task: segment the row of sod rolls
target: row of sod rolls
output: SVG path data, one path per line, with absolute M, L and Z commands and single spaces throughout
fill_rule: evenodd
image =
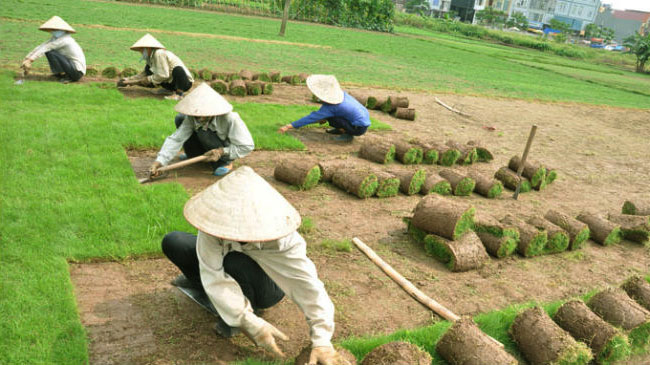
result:
M 254 72 L 247 70 L 242 70 L 238 72 L 226 72 L 212 71 L 205 68 L 200 70 L 190 69 L 190 71 L 196 80 L 212 81 L 221 80 L 226 82 L 230 82 L 236 80 L 253 81 L 257 81 L 269 83 L 279 83 L 283 82 L 293 85 L 304 84 L 309 74 L 304 73 L 282 76 L 279 71 L 273 71 L 268 73 L 264 72 Z
M 430 365 L 433 359 L 430 354 L 411 343 L 400 341 L 394 341 L 376 347 L 364 356 L 363 360 L 359 363 L 362 365 L 401 364 L 418 365 Z M 296 358 L 293 365 L 306 365 L 310 364 L 309 359 L 312 348 L 306 346 Z M 342 358 L 350 364 L 357 364 L 357 359 L 348 351 L 337 346 L 336 348 Z
M 555 181 L 558 175 L 556 169 L 550 169 L 536 162 L 526 161 L 522 169 L 521 177 L 516 176 L 518 170 L 522 165 L 520 156 L 513 156 L 510 160 L 508 166 L 500 168 L 494 175 L 497 179 L 501 181 L 505 187 L 512 190 L 516 190 L 518 183 L 521 182 L 520 190 L 521 194 L 533 190 L 542 190 L 550 184 Z
M 410 103 L 408 97 L 395 95 L 383 96 L 384 97 L 363 94 L 358 92 L 351 91 L 350 95 L 356 99 L 361 104 L 369 109 L 380 110 L 386 113 L 392 114 L 395 118 L 414 121 L 416 117 L 415 108 L 409 108 Z
M 221 80 L 216 80 L 211 82 L 210 85 L 214 90 L 221 94 L 230 94 L 234 96 L 244 96 L 249 95 L 253 96 L 260 95 L 269 95 L 273 93 L 273 84 L 269 82 L 253 81 L 246 81 L 239 79 L 228 82 Z
M 468 165 L 477 162 L 488 162 L 493 159 L 493 155 L 488 149 L 473 141 L 471 141 L 464 145 L 454 141 L 447 141 L 444 145 L 431 141 L 424 142 L 416 140 L 410 142 L 400 141 L 395 141 L 379 138 L 367 138 L 361 146 L 359 153 L 359 157 L 381 164 L 387 164 L 395 160 L 405 164 L 436 164 L 444 166 L 451 166 L 455 164 L 464 165 Z
M 85 75 L 89 77 L 95 77 L 101 75 L 102 77 L 111 79 L 115 78 L 120 77 L 124 78 L 133 76 L 139 73 L 136 69 L 128 67 L 120 71 L 118 68 L 111 66 L 101 69 L 101 73 L 98 69 L 91 67 L 87 67 Z

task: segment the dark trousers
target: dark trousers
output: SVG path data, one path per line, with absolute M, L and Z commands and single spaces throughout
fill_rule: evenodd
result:
M 172 83 L 166 83 L 164 82 L 159 85 L 166 89 L 175 92 L 178 90 L 187 91 L 192 87 L 192 82 L 190 82 L 185 71 L 182 67 L 178 66 L 172 70 Z M 153 75 L 149 65 L 145 65 L 145 74 L 148 76 Z
M 331 117 L 326 119 L 331 127 L 336 128 L 344 129 L 346 134 L 354 136 L 358 136 L 363 135 L 366 131 L 368 127 L 353 126 L 347 119 L 340 117 Z
M 78 81 L 83 75 L 83 73 L 75 69 L 74 64 L 66 57 L 54 49 L 45 53 L 52 73 L 55 75 L 59 75 L 61 73 L 65 73 L 66 77 L 72 81 Z
M 263 309 L 268 308 L 276 304 L 284 297 L 284 293 L 253 259 L 243 253 L 233 251 L 226 255 L 223 263 L 224 271 L 237 282 L 254 309 Z M 175 231 L 168 234 L 162 239 L 162 251 L 181 271 L 187 278 L 195 283 L 197 287 L 201 287 L 199 264 L 196 249 L 196 240 L 197 236 L 184 232 Z
M 190 138 L 184 143 L 183 147 L 186 155 L 190 158 L 202 155 L 208 151 L 213 149 L 225 147 L 229 145 L 228 141 L 221 140 L 214 131 L 199 129 L 194 131 Z M 213 168 L 215 168 L 228 165 L 234 161 L 234 160 L 223 155 L 217 162 L 210 162 Z M 179 113 L 175 118 L 175 124 L 176 128 L 179 128 L 185 118 L 184 114 Z

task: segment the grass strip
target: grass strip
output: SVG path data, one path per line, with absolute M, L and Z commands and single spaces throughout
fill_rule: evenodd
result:
M 495 183 L 489 190 L 487 196 L 487 198 L 492 199 L 499 197 L 502 193 L 503 191 L 503 185 L 500 183 Z

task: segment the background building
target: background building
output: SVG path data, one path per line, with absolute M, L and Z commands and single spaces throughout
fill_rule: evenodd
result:
M 611 28 L 615 31 L 614 39 L 620 43 L 625 38 L 637 32 L 645 34 L 650 26 L 650 13 L 633 10 L 613 10 L 610 5 L 606 5 L 602 8 L 602 12 L 598 14 L 594 23 L 600 26 Z
M 485 9 L 487 0 L 451 0 L 450 10 L 456 12 L 462 21 L 468 22 L 475 23 L 475 14 L 477 11 Z

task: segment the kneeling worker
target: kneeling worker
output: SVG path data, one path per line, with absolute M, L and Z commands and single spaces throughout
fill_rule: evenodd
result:
M 237 112 L 232 112 L 233 108 L 231 104 L 204 82 L 191 92 L 175 106 L 175 110 L 179 112 L 175 119 L 176 131 L 165 139 L 155 161 L 150 168 L 150 177 L 160 176 L 159 168 L 166 165 L 175 157 L 183 146 L 186 155 L 181 155 L 181 159 L 190 158 L 205 154 L 214 169 L 214 175 L 219 176 L 227 174 L 232 168 L 232 164 L 235 159 L 247 156 L 254 148 L 254 141 L 247 127 Z
M 296 230 L 300 224 L 300 215 L 290 203 L 267 182 L 247 166 L 243 166 L 190 199 L 184 207 L 184 216 L 189 223 L 198 229 L 198 236 L 182 232 L 173 232 L 166 235 L 161 243 L 164 254 L 184 273 L 172 282 L 179 286 L 191 285 L 196 288 L 203 288 L 220 317 L 215 327 L 216 333 L 229 337 L 240 329 L 257 345 L 263 347 L 278 356 L 285 356 L 276 343 L 276 339 L 289 340 L 285 334 L 256 314 L 256 310 L 267 308 L 279 302 L 285 293 L 301 308 L 309 324 L 312 347 L 309 364 L 347 364 L 332 346 L 331 341 L 334 330 L 334 306 L 317 274 L 316 267 L 306 255 L 306 242 Z
M 72 38 L 71 34 L 76 32 L 70 25 L 58 16 L 54 16 L 39 27 L 39 30 L 51 32 L 52 38 L 38 46 L 27 55 L 23 61 L 21 67 L 26 75 L 37 58 L 46 55 L 52 74 L 64 82 L 77 81 L 85 75 L 86 69 L 86 61 L 84 53 L 78 43 Z
M 309 89 L 317 98 L 323 102 L 321 108 L 298 120 L 281 127 L 277 132 L 284 133 L 290 129 L 297 128 L 317 122 L 324 123 L 326 120 L 332 128 L 327 133 L 341 135 L 335 139 L 341 141 L 352 141 L 355 136 L 363 135 L 371 124 L 369 116 L 368 110 L 354 98 L 342 90 L 335 76 L 331 75 L 312 75 L 307 78 L 306 83 Z
M 150 34 L 146 34 L 133 45 L 130 49 L 142 54 L 142 60 L 146 61 L 145 69 L 139 74 L 131 77 L 120 79 L 117 84 L 119 86 L 138 85 L 148 87 L 161 87 L 173 93 L 171 96 L 166 97 L 167 99 L 178 100 L 181 98 L 182 94 L 190 89 L 194 80 L 190 72 L 181 60 L 175 54 L 168 50 Z

